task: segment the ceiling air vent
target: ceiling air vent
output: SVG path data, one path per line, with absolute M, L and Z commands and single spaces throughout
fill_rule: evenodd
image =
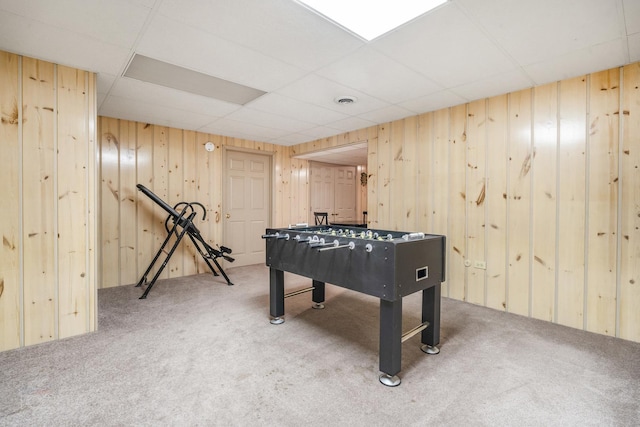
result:
M 136 53 L 124 73 L 123 76 L 187 92 L 236 104 L 243 105 L 265 94 L 266 92 L 185 68 L 150 58 Z
M 337 104 L 344 105 L 348 105 L 356 102 L 358 98 L 351 96 L 342 96 L 334 99 L 334 100 Z

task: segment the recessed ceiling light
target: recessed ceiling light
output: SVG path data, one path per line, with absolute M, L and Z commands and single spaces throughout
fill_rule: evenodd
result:
M 335 98 L 334 101 L 338 104 L 342 105 L 346 105 L 354 103 L 357 101 L 357 98 L 352 96 L 341 96 Z
M 390 1 L 378 0 L 374 1 L 368 0 L 297 0 L 302 4 L 319 14 L 368 41 L 388 32 L 447 2 L 447 0 L 396 0 Z

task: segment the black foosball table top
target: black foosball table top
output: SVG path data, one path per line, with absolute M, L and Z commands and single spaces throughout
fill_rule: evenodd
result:
M 270 228 L 266 230 L 266 263 L 269 267 L 297 274 L 337 285 L 389 300 L 394 300 L 444 281 L 444 262 L 445 236 L 418 232 L 410 232 L 321 225 L 280 228 Z

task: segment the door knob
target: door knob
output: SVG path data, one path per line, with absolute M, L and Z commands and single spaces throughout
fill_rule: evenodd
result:
M 227 220 L 228 219 L 232 216 L 231 215 L 227 213 L 226 216 Z

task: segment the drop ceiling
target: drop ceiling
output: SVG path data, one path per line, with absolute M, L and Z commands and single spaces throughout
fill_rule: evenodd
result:
M 285 145 L 302 143 L 449 106 L 635 62 L 640 60 L 640 0 L 453 0 L 384 35 L 367 42 L 337 26 L 293 0 L 67 0 L 63 2 L 47 0 L 0 0 L 0 49 L 98 73 L 98 111 L 100 115 Z M 135 54 L 261 91 L 265 94 L 243 105 L 123 76 Z M 358 102 L 340 106 L 333 99 L 346 96 L 356 97 Z

